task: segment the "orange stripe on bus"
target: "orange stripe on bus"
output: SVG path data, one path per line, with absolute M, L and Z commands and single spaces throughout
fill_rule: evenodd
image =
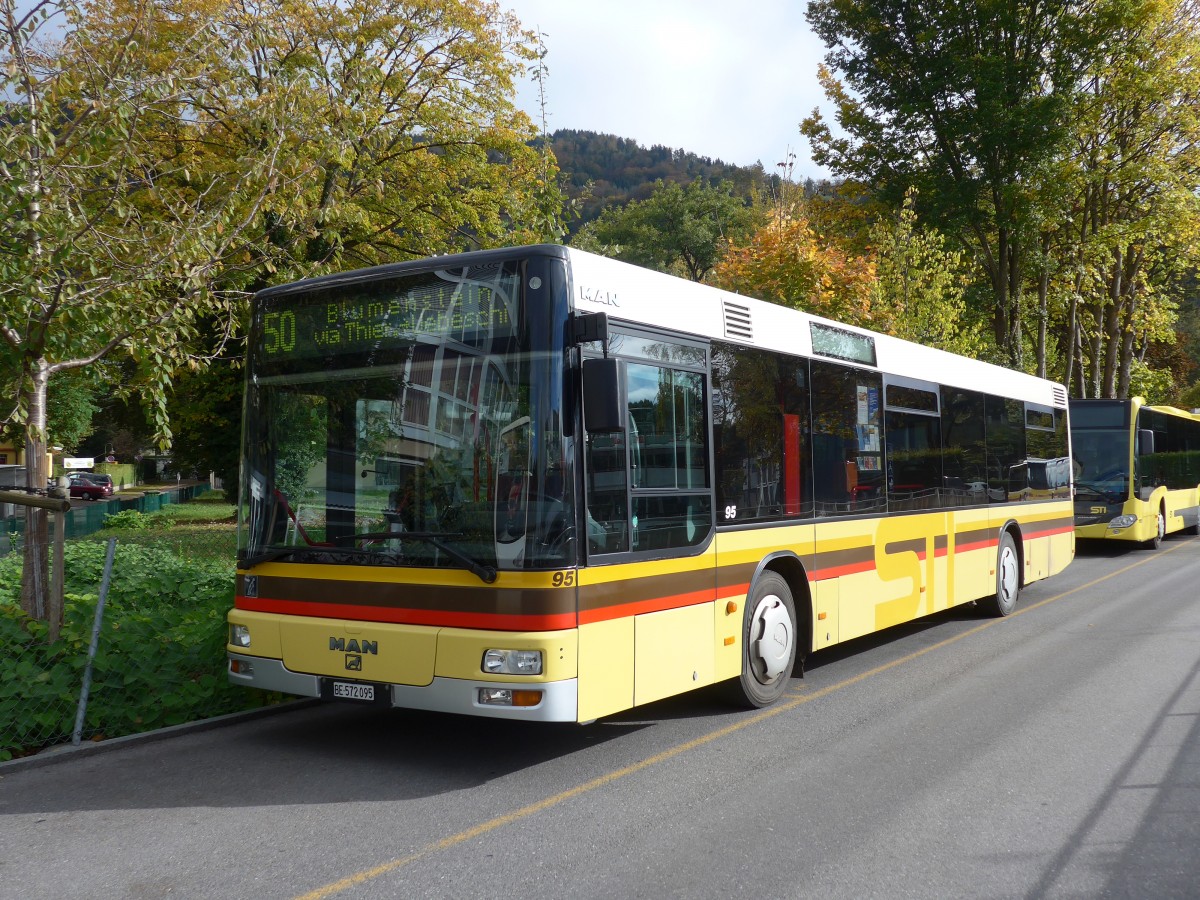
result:
M 581 611 L 579 617 L 580 624 L 587 624 L 655 612 L 712 602 L 717 598 L 715 588 L 700 591 L 671 595 L 662 597 Z
M 1022 539 L 1027 540 L 1050 537 L 1061 534 L 1066 534 L 1071 533 L 1074 529 L 1074 525 L 1067 527 L 1059 527 L 1036 531 L 1025 532 Z
M 423 610 L 399 608 L 253 598 L 238 595 L 235 601 L 236 608 L 249 611 L 395 624 L 440 626 L 508 631 L 550 631 L 574 628 L 577 624 L 576 615 L 572 613 L 545 615 L 510 615 L 474 612 L 463 613 L 444 610 Z
M 871 560 L 817 570 L 810 576 L 809 581 L 828 580 L 843 576 L 876 570 L 875 561 Z

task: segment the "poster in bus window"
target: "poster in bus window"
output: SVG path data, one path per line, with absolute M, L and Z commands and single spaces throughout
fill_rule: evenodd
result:
M 880 408 L 880 391 L 878 387 L 866 385 L 858 385 L 856 389 L 857 407 L 857 425 L 877 425 L 880 420 L 879 412 Z
M 869 453 L 880 453 L 879 427 L 872 425 L 858 425 L 856 430 L 858 445 L 860 452 Z

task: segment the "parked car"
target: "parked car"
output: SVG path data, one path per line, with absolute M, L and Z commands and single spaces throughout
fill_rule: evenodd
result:
M 101 476 L 88 473 L 77 473 L 69 475 L 69 493 L 71 498 L 80 498 L 86 500 L 96 500 L 113 496 L 113 490 L 111 477 L 106 475 Z

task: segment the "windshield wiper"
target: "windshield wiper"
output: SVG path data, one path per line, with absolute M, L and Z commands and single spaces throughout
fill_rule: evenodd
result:
M 1076 481 L 1075 485 L 1077 489 L 1081 488 L 1091 492 L 1100 496 L 1112 503 L 1119 503 L 1124 501 L 1121 495 L 1115 491 L 1110 490 L 1090 482 L 1080 481 Z
M 353 542 L 361 540 L 417 540 L 427 543 L 441 551 L 484 582 L 490 584 L 496 581 L 498 572 L 495 567 L 480 563 L 461 551 L 446 543 L 442 539 L 462 536 L 456 533 L 404 531 L 406 532 L 368 532 L 345 536 L 334 539 L 334 543 Z
M 238 561 L 240 568 L 249 569 L 266 562 L 294 554 L 308 552 L 314 548 L 298 546 L 284 547 L 268 548 L 257 554 L 245 557 Z

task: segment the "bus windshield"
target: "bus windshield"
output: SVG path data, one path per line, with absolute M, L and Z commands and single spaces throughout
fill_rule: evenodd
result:
M 1130 489 L 1130 455 L 1128 428 L 1091 428 L 1085 429 L 1072 427 L 1072 449 L 1074 461 L 1076 494 L 1080 500 L 1103 499 L 1109 502 L 1118 502 L 1128 497 Z
M 314 286 L 308 290 L 270 294 L 256 302 L 248 376 L 238 555 L 245 568 L 273 559 L 295 562 L 463 568 L 490 582 L 498 570 L 569 565 L 574 561 L 572 480 L 564 475 L 564 439 L 561 425 L 562 345 L 534 347 L 528 333 L 554 334 L 554 328 L 529 329 L 517 265 L 506 264 Z

